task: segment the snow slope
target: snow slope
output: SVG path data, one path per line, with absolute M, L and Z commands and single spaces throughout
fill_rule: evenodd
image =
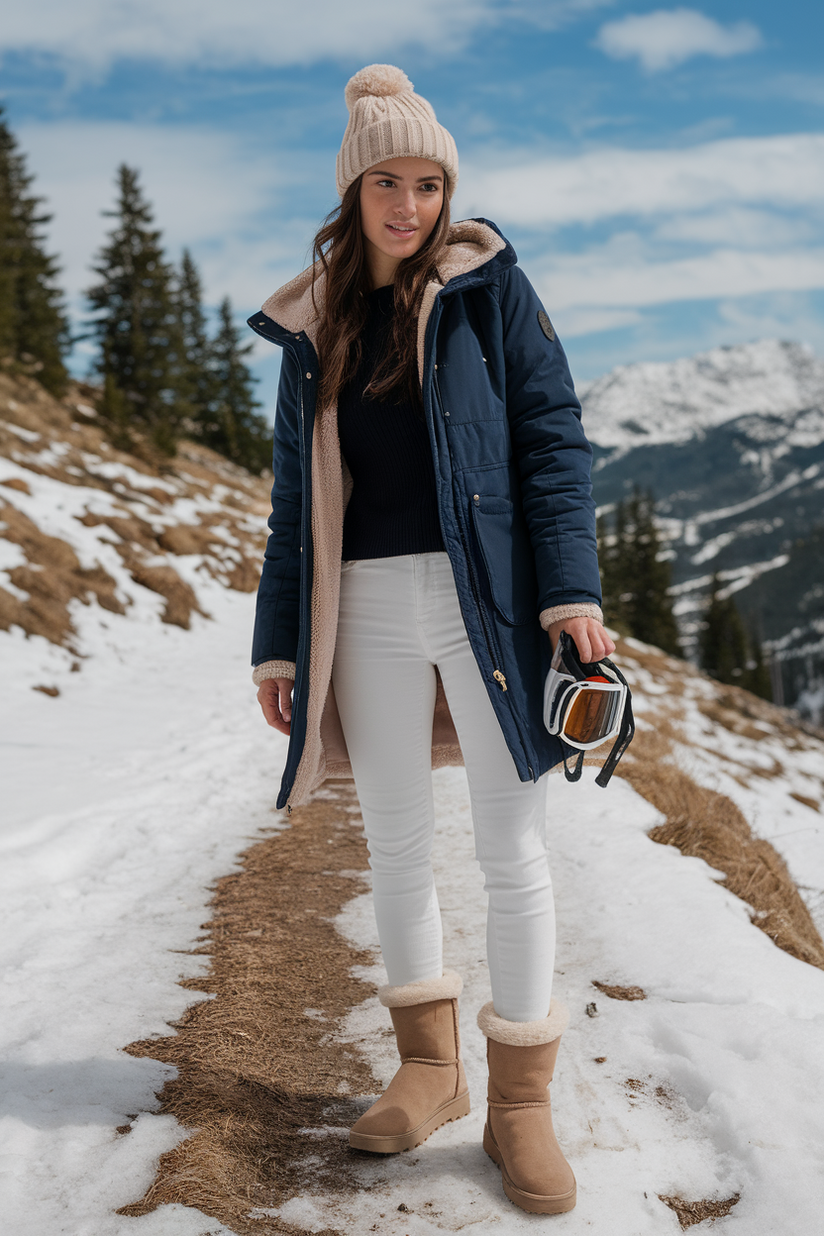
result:
M 261 724 L 248 676 L 252 595 L 226 587 L 227 571 L 203 570 L 206 554 L 175 555 L 174 567 L 197 591 L 189 629 L 160 621 L 164 597 L 134 582 L 106 524 L 80 524 L 85 502 L 113 502 L 98 485 L 49 475 L 44 471 L 1 459 L 2 479 L 24 479 L 28 490 L 1 491 L 80 555 L 89 570 L 100 553 L 124 601 L 123 614 L 70 599 L 75 653 L 13 627 L 0 635 L 2 794 L 0 941 L 4 979 L 0 1129 L 3 1236 L 205 1236 L 230 1230 L 192 1209 L 173 1205 L 137 1219 L 116 1216 L 115 1209 L 144 1195 L 159 1155 L 184 1135 L 153 1097 L 168 1072 L 163 1064 L 124 1055 L 123 1044 L 164 1033 L 193 997 L 176 980 L 202 972 L 204 959 L 187 955 L 207 914 L 208 888 L 263 825 L 269 826 L 286 741 Z M 751 923 L 747 907 L 719 886 L 712 869 L 646 837 L 659 815 L 623 781 L 599 791 L 587 774 L 577 787 L 553 779 L 548 823 L 560 925 L 556 994 L 572 1008 L 552 1095 L 559 1134 L 580 1180 L 579 1208 L 551 1221 L 559 1234 L 609 1230 L 611 1236 L 676 1233 L 678 1219 L 657 1195 L 740 1199 L 716 1231 L 765 1236 L 785 1231 L 789 1214 L 795 1236 L 818 1236 L 824 1192 L 819 1153 L 824 1136 L 824 973 L 783 953 Z M 489 995 L 484 963 L 484 897 L 473 853 L 464 773 L 446 768 L 435 775 L 439 825 L 437 858 L 448 963 L 464 974 L 463 1033 L 474 1111 L 411 1154 L 361 1164 L 363 1190 L 354 1195 L 295 1197 L 278 1212 L 300 1230 L 413 1235 L 438 1231 L 525 1232 L 539 1222 L 510 1206 L 481 1147 L 484 1045 L 473 1016 Z M 695 778 L 733 797 L 757 833 L 773 839 L 821 923 L 824 906 L 824 744 L 815 736 L 764 723 L 758 741 L 713 720 L 700 706 L 719 689 L 690 674 L 681 705 L 682 758 Z M 353 1011 L 342 1033 L 362 1045 L 386 1079 L 396 1066 L 384 1034 L 387 1016 L 374 998 Z M 668 696 L 645 649 L 629 644 L 624 653 L 642 724 L 657 725 Z M 339 926 L 359 946 L 375 944 L 369 897 L 349 904 Z M 595 990 L 591 980 L 643 987 L 647 1000 L 620 1003 Z M 318 1129 L 319 1150 L 345 1130 Z M 199 502 L 226 507 L 204 484 Z M 144 507 L 146 519 L 163 518 L 161 505 Z M 132 491 L 116 495 L 119 503 L 144 502 Z M 45 684 L 60 690 L 54 697 L 31 688 Z M 10 562 L 20 547 L 3 541 Z M 368 977 L 382 980 L 377 960 Z
M 0 1230 L 10 1236 L 112 1236 L 135 1232 L 151 1236 L 197 1236 L 224 1231 L 220 1224 L 176 1207 L 139 1219 L 117 1218 L 113 1210 L 143 1195 L 153 1178 L 157 1156 L 180 1140 L 172 1118 L 152 1114 L 167 1066 L 126 1055 L 119 1049 L 136 1038 L 162 1034 L 193 998 L 176 984 L 179 976 L 201 973 L 202 961 L 173 952 L 191 947 L 205 918 L 209 883 L 226 872 L 257 827 L 272 824 L 273 778 L 283 754 L 281 742 L 260 724 L 247 667 L 253 598 L 214 586 L 209 599 L 213 621 L 198 619 L 192 632 L 148 622 L 123 631 L 116 650 L 100 643 L 81 672 L 65 679 L 58 699 L 30 691 L 30 679 L 54 673 L 53 652 L 44 641 L 0 637 L 0 671 L 4 685 L 0 724 L 3 771 L 3 833 L 0 842 L 0 953 L 4 978 L 0 1139 L 3 1202 Z M 137 1113 L 131 1133 L 120 1137 L 115 1131 Z
M 245 657 L 252 598 L 212 587 L 212 621 L 198 620 L 191 632 L 141 625 L 116 659 L 102 650 L 55 700 L 30 691 L 15 642 L 2 641 L 5 832 L 1 871 L 5 986 L 3 1104 L 4 1231 L 103 1236 L 133 1232 L 197 1235 L 227 1230 L 193 1211 L 174 1206 L 137 1220 L 116 1217 L 113 1209 L 140 1196 L 151 1181 L 155 1158 L 181 1136 L 169 1118 L 152 1114 L 165 1066 L 126 1056 L 118 1049 L 133 1039 L 162 1033 L 192 997 L 175 984 L 179 975 L 198 973 L 202 961 L 170 951 L 189 948 L 205 915 L 208 883 L 227 870 L 256 827 L 269 823 L 283 741 L 260 724 L 248 682 Z M 560 923 L 557 993 L 573 1010 L 553 1091 L 558 1129 L 580 1181 L 579 1209 L 555 1221 L 558 1232 L 580 1233 L 609 1219 L 614 1236 L 677 1232 L 677 1220 L 656 1196 L 742 1198 L 717 1230 L 773 1236 L 789 1212 L 799 1236 L 814 1236 L 823 1200 L 819 1149 L 824 1132 L 824 974 L 780 951 L 750 923 L 745 905 L 717 885 L 709 867 L 646 838 L 658 814 L 621 780 L 600 791 L 588 775 L 583 785 L 553 779 L 549 823 Z M 361 1167 L 364 1191 L 353 1196 L 293 1198 L 279 1213 L 303 1230 L 404 1233 L 460 1230 L 520 1232 L 534 1223 L 503 1200 L 495 1170 L 481 1152 L 483 1045 L 473 1014 L 488 997 L 484 957 L 484 896 L 472 846 L 464 772 L 447 768 L 437 773 L 438 864 L 448 963 L 465 974 L 464 1043 L 474 1101 L 472 1116 L 441 1131 L 415 1153 Z M 750 789 L 729 776 L 753 758 L 747 744 L 694 713 L 693 759 L 716 785 L 735 792 L 756 828 L 775 837 L 799 879 L 824 889 L 824 842 L 820 814 L 788 794 L 821 795 L 821 742 L 782 752 L 784 774 Z M 354 1011 L 344 1033 L 378 1055 L 378 1073 L 388 1078 L 395 1065 L 385 1039 L 386 1014 L 373 999 Z M 345 911 L 340 927 L 359 946 L 376 943 L 368 894 Z M 63 806 L 31 780 L 32 767 L 46 780 L 53 750 L 68 744 L 79 758 L 60 772 Z M 647 1001 L 614 1002 L 591 987 L 592 980 L 643 987 Z M 640 716 L 656 703 L 655 683 L 634 669 Z M 140 1112 L 129 1137 L 114 1131 Z M 23 649 L 27 658 L 49 653 L 36 645 Z M 144 678 L 148 663 L 157 669 L 149 689 Z M 139 704 L 123 729 L 132 698 Z

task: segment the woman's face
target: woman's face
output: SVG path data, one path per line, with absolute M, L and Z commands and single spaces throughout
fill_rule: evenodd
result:
M 375 287 L 392 282 L 398 264 L 413 255 L 423 246 L 435 227 L 442 207 L 445 185 L 444 169 L 435 162 L 413 157 L 391 159 L 376 165 L 363 174 L 360 192 L 361 219 L 370 270 Z

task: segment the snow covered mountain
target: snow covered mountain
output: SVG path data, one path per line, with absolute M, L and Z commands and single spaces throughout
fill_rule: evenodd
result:
M 620 368 L 583 390 L 584 420 L 595 447 L 594 493 L 600 508 L 607 509 L 636 485 L 654 492 L 672 560 L 679 618 L 688 647 L 693 644 L 710 577 L 717 572 L 747 621 L 781 661 L 786 702 L 799 701 L 815 719 L 821 720 L 821 679 L 824 668 L 824 558 L 819 528 L 824 520 L 824 363 L 801 345 L 769 340 L 737 347 L 725 348 L 667 364 L 642 364 Z
M 792 415 L 801 409 L 824 406 L 824 362 L 803 345 L 775 340 L 764 340 L 744 345 L 717 348 L 705 353 L 667 363 L 641 363 L 620 367 L 582 388 L 588 434 L 593 442 L 612 451 L 629 451 L 640 445 L 684 442 L 703 432 L 743 416 L 763 414 L 770 417 Z

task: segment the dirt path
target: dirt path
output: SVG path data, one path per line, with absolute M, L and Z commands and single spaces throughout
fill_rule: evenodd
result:
M 193 1134 L 160 1159 L 156 1179 L 144 1197 L 118 1213 L 137 1217 L 167 1203 L 183 1203 L 221 1221 L 239 1234 L 294 1233 L 299 1230 L 264 1212 L 311 1188 L 328 1193 L 354 1187 L 351 1153 L 344 1137 L 313 1137 L 312 1128 L 347 1127 L 360 1113 L 348 1096 L 376 1092 L 377 1086 L 361 1055 L 336 1039 L 335 1029 L 341 1018 L 371 993 L 369 985 L 352 976 L 352 967 L 371 961 L 371 955 L 357 952 L 336 932 L 332 921 L 346 902 L 363 890 L 359 873 L 368 867 L 352 781 L 331 781 L 322 796 L 292 814 L 290 827 L 254 844 L 240 859 L 241 870 L 218 880 L 202 943 L 194 952 L 212 956 L 209 974 L 182 984 L 213 997 L 188 1008 L 170 1037 L 133 1042 L 125 1050 L 175 1065 L 179 1075 L 160 1092 L 161 1106 Z

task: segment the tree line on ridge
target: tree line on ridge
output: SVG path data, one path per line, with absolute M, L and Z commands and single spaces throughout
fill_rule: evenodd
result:
M 44 210 L 43 199 L 31 192 L 32 175 L 0 110 L 0 364 L 35 376 L 52 395 L 63 396 L 69 380 L 65 360 L 75 341 L 86 338 L 97 344 L 90 377 L 102 388 L 96 407 L 114 443 L 128 450 L 137 431 L 163 453 L 173 455 L 181 436 L 197 440 L 257 474 L 271 465 L 271 431 L 256 410 L 261 406 L 254 396 L 254 379 L 246 360 L 254 344 L 242 342 L 243 328 L 235 325 L 230 299 L 223 297 L 212 333 L 199 272 L 190 252 L 184 250 L 178 268 L 168 260 L 136 170 L 122 164 L 117 173 L 117 199 L 114 209 L 103 213 L 114 222 L 93 266 L 96 281 L 86 293 L 91 313 L 82 333 L 72 335 L 56 258 L 47 253 L 43 229 L 52 216 Z
M 609 520 L 602 514 L 598 521 L 598 549 L 604 608 L 609 624 L 624 634 L 656 646 L 675 656 L 684 656 L 673 608 L 671 566 L 662 546 L 655 515 L 654 495 L 637 489 L 617 504 Z M 712 579 L 704 609 L 698 643 L 698 664 L 712 677 L 723 683 L 740 686 L 763 698 L 772 699 L 771 677 L 759 637 L 746 629 L 733 597 L 725 591 L 717 574 Z

